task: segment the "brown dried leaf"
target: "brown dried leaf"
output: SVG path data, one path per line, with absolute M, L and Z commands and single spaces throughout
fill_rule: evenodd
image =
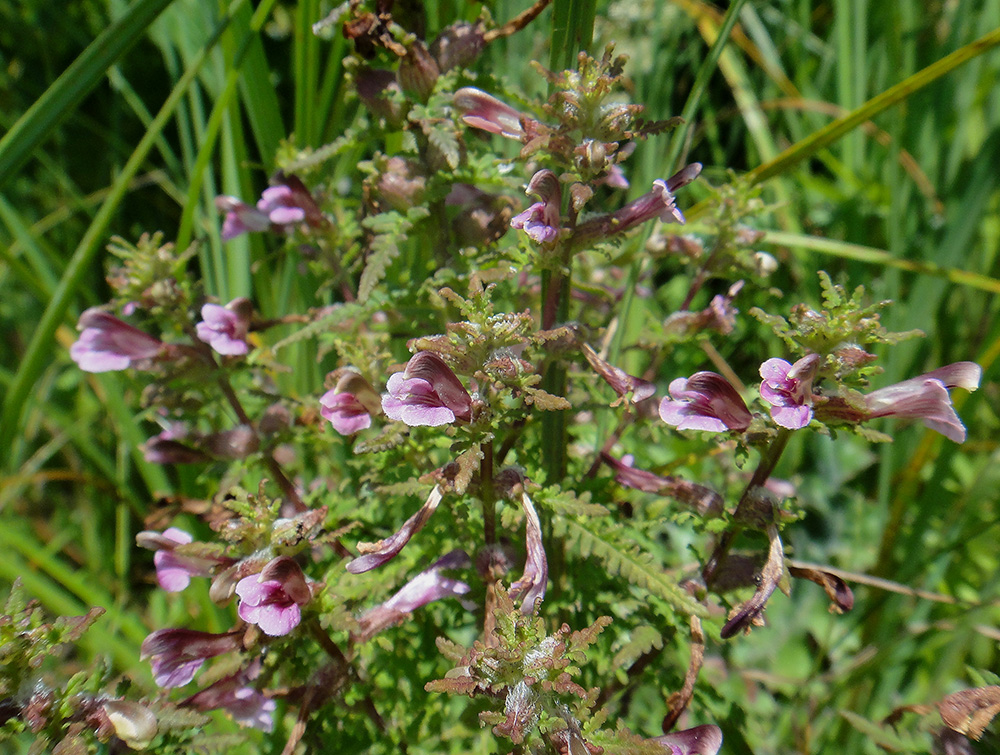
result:
M 794 577 L 807 579 L 821 585 L 831 601 L 830 611 L 839 614 L 852 609 L 854 604 L 854 596 L 849 586 L 839 577 L 829 572 L 813 567 L 787 565 L 789 573 Z
M 992 720 L 1000 711 L 1000 686 L 993 685 L 985 687 L 963 690 L 946 696 L 937 705 L 943 721 L 948 727 L 978 741 Z

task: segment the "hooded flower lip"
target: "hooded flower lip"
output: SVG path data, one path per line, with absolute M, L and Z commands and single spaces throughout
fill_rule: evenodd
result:
M 425 351 L 417 354 L 409 360 L 403 372 L 392 374 L 387 382 L 387 393 L 382 398 L 382 408 L 390 419 L 403 422 L 410 426 L 439 426 L 452 423 L 458 420 L 469 421 L 471 417 L 471 397 L 455 374 L 437 354 Z
M 875 391 L 863 397 L 869 418 L 890 417 L 920 419 L 927 427 L 940 433 L 957 443 L 962 443 L 966 438 L 966 429 L 954 410 L 948 388 L 959 387 L 972 391 L 978 388 L 982 371 L 978 364 L 970 362 L 959 362 L 938 369 L 926 374 Z
M 161 687 L 168 688 L 183 686 L 190 682 L 205 660 L 240 648 L 239 632 L 215 634 L 179 628 L 168 628 L 153 632 L 142 642 L 140 658 L 150 659 L 155 682 Z
M 193 537 L 185 531 L 172 526 L 161 533 L 149 531 L 140 532 L 136 537 L 137 545 L 155 550 L 154 560 L 157 580 L 160 587 L 169 592 L 178 592 L 183 590 L 190 584 L 191 576 L 210 576 L 212 568 L 221 562 L 213 560 L 179 555 L 173 550 L 179 545 L 185 545 L 193 542 Z
M 192 707 L 200 711 L 205 711 L 221 709 L 226 710 L 238 724 L 268 732 L 273 730 L 273 715 L 277 707 L 274 701 L 249 685 L 250 680 L 259 672 L 260 663 L 257 659 L 251 664 L 251 668 L 256 667 L 253 673 L 243 670 L 219 680 L 184 701 L 181 705 Z
M 255 208 L 231 196 L 218 196 L 215 200 L 216 208 L 226 213 L 221 234 L 222 240 L 226 241 L 248 232 L 258 232 L 270 230 L 285 230 L 291 226 L 305 222 L 317 227 L 324 223 L 322 213 L 306 187 L 295 175 L 279 175 L 280 183 L 264 190 Z
M 312 592 L 300 567 L 291 557 L 281 556 L 270 561 L 259 574 L 247 576 L 236 584 L 235 591 L 240 600 L 238 611 L 240 618 L 249 623 L 255 624 L 268 636 L 282 636 L 291 632 L 301 621 L 301 607 L 311 600 Z
M 723 740 L 721 729 L 714 725 L 708 724 L 694 727 L 690 729 L 675 732 L 648 740 L 664 746 L 664 750 L 674 755 L 716 755 L 721 747 Z
M 320 399 L 321 415 L 330 422 L 334 429 L 342 435 L 350 435 L 370 427 L 372 417 L 381 413 L 380 397 L 370 383 L 355 370 L 347 368 L 342 371 L 334 388 L 326 392 Z
M 540 244 L 549 244 L 559 237 L 561 226 L 561 189 L 558 178 L 554 172 L 548 169 L 543 169 L 534 174 L 526 190 L 526 194 L 537 197 L 540 201 L 533 204 L 521 213 L 511 218 L 511 227 L 525 232 L 531 239 Z
M 151 359 L 160 354 L 165 346 L 160 340 L 128 324 L 116 317 L 98 308 L 90 308 L 81 315 L 77 326 L 81 331 L 80 337 L 70 348 L 70 356 L 82 370 L 89 372 L 101 372 L 123 370 L 142 360 Z
M 544 598 L 547 586 L 548 576 L 547 560 L 543 542 L 540 521 L 532 502 L 526 493 L 521 492 L 521 501 L 526 520 L 525 540 L 526 550 L 526 560 L 522 577 L 511 585 L 510 594 L 512 598 L 522 597 L 521 611 L 525 614 L 532 614 Z
M 495 134 L 500 134 L 510 139 L 521 140 L 525 134 L 521 123 L 522 117 L 520 113 L 491 95 L 474 87 L 463 87 L 455 92 L 453 102 L 456 108 L 463 113 L 462 119 L 467 125 Z
M 662 420 L 680 430 L 690 429 L 717 432 L 724 432 L 728 430 L 745 431 L 752 421 L 752 416 L 736 389 L 721 375 L 707 370 L 693 374 L 690 378 L 678 378 L 672 381 L 668 388 L 671 398 L 665 398 L 660 402 L 659 413 Z
M 684 224 L 686 220 L 680 210 L 676 207 L 674 192 L 691 182 L 700 174 L 703 166 L 699 163 L 691 163 L 667 180 L 659 179 L 655 180 L 650 191 L 613 213 L 591 219 L 577 226 L 572 238 L 574 246 L 579 246 L 596 239 L 607 238 L 615 234 L 623 232 L 651 220 L 658 218 L 663 222 Z
M 358 543 L 358 549 L 362 554 L 348 563 L 346 567 L 347 571 L 353 574 L 360 574 L 378 567 L 394 558 L 410 540 L 415 533 L 422 529 L 442 500 L 442 489 L 436 485 L 421 508 L 405 522 L 398 531 L 386 539 L 373 543 Z
M 760 390 L 762 398 L 771 404 L 771 416 L 777 424 L 787 429 L 800 429 L 808 425 L 813 416 L 812 401 L 812 384 L 821 360 L 818 354 L 810 354 L 791 364 L 782 359 L 774 358 L 766 360 L 761 366 L 759 372 L 763 380 Z
M 449 597 L 459 597 L 470 592 L 471 588 L 464 582 L 446 577 L 441 572 L 446 569 L 456 569 L 471 566 L 471 560 L 464 550 L 456 549 L 437 560 L 432 566 L 421 572 L 385 602 L 365 612 L 358 620 L 360 629 L 359 636 L 361 640 L 366 640 L 388 627 L 401 621 L 406 615 L 431 602 Z
M 249 349 L 247 340 L 252 310 L 252 305 L 248 299 L 242 297 L 233 300 L 224 307 L 214 304 L 205 304 L 201 309 L 202 321 L 196 324 L 196 336 L 202 341 L 209 344 L 217 353 L 228 356 L 245 355 Z

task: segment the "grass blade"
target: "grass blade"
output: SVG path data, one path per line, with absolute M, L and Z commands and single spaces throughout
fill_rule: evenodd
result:
M 112 24 L 96 39 L 81 54 L 14 125 L 0 141 L 0 186 L 13 176 L 58 124 L 104 76 L 109 67 L 141 39 L 144 31 L 173 0 L 138 0 L 119 20 Z

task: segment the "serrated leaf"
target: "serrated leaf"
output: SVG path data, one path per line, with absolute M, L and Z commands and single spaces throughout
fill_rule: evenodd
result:
M 578 516 L 595 517 L 604 516 L 610 513 L 608 508 L 604 505 L 590 502 L 590 492 L 585 492 L 578 495 L 571 491 L 567 491 L 551 488 L 543 491 L 536 497 L 537 502 L 554 513 L 564 516 Z
M 354 317 L 363 316 L 367 309 L 359 302 L 344 304 L 339 304 L 324 311 L 321 315 L 273 345 L 272 351 L 276 352 L 289 345 L 316 337 L 320 334 L 333 329 L 339 324 Z
M 461 156 L 459 143 L 456 134 L 450 128 L 444 127 L 432 127 L 427 131 L 428 140 L 432 148 L 436 150 L 452 170 L 457 169 L 460 163 Z
M 384 234 L 373 238 L 371 244 L 372 252 L 369 256 L 359 282 L 358 293 L 358 301 L 364 303 L 378 284 L 384 277 L 388 268 L 399 255 L 399 249 L 394 236 Z
M 573 541 L 581 555 L 597 557 L 611 575 L 617 574 L 637 587 L 649 591 L 686 615 L 695 615 L 705 619 L 708 615 L 708 610 L 685 591 L 656 566 L 650 554 L 638 551 L 635 547 L 613 542 L 607 539 L 607 533 L 597 533 L 581 522 L 563 518 L 553 521 L 556 533 Z
M 652 649 L 661 649 L 663 645 L 663 638 L 659 631 L 648 625 L 640 625 L 631 631 L 629 641 L 616 652 L 611 664 L 612 669 L 623 669 L 629 666 L 641 656 Z

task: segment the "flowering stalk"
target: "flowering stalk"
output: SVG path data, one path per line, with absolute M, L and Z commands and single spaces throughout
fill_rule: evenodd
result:
M 742 494 L 733 515 L 734 525 L 724 533 L 715 547 L 702 572 L 703 578 L 707 587 L 711 588 L 715 576 L 720 565 L 726 558 L 736 538 L 745 528 L 744 517 L 748 514 L 757 493 L 773 472 L 786 446 L 792 431 L 781 427 L 771 444 L 765 449 L 753 475 Z

